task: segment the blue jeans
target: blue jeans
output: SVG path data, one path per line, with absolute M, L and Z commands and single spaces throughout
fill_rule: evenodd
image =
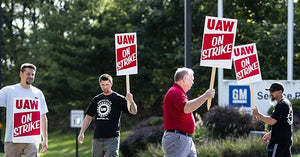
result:
M 93 139 L 92 150 L 92 157 L 117 157 L 119 156 L 119 152 L 120 137 L 115 137 L 113 138 L 103 138 Z
M 162 148 L 164 152 L 164 157 L 197 157 L 196 148 L 194 143 L 191 137 L 186 136 L 181 134 L 170 132 L 165 132 L 162 138 Z

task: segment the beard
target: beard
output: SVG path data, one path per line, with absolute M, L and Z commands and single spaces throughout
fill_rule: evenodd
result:
M 277 103 L 276 99 L 272 96 L 271 95 L 270 104 L 273 106 L 275 106 Z
M 30 85 L 34 82 L 34 78 L 27 78 L 25 83 L 28 85 Z

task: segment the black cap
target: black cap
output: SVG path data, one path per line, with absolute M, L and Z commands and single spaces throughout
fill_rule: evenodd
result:
M 282 84 L 278 82 L 274 83 L 270 86 L 271 87 L 264 89 L 271 92 L 276 91 L 282 90 L 283 93 L 284 89 L 284 88 Z

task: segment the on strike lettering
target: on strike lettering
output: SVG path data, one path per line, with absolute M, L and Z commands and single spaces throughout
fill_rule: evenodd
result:
M 33 109 L 37 110 L 38 108 L 38 100 L 34 100 L 22 99 L 17 99 L 16 102 L 16 108 L 19 109 Z
M 119 36 L 117 36 L 117 42 L 119 45 L 124 44 L 134 44 L 135 40 L 134 42 L 135 36 L 136 35 L 123 35 L 125 36 L 121 35 Z
M 210 19 L 209 17 L 207 24 L 207 28 L 211 30 L 222 31 L 227 31 L 232 32 L 232 30 L 234 25 L 234 21 L 230 21 L 222 20 Z
M 121 61 L 117 62 L 117 69 L 119 70 L 133 62 L 135 62 L 137 60 L 136 53 L 134 53 L 132 54 L 126 58 L 122 59 Z
M 233 44 L 226 44 L 228 45 L 223 45 L 216 47 L 211 48 L 203 50 L 202 55 L 202 59 L 210 58 L 215 56 L 219 56 L 227 53 L 231 53 L 232 52 Z
M 259 67 L 258 62 L 255 62 L 253 63 L 247 67 L 246 67 L 240 71 L 238 72 L 237 73 L 237 80 L 240 80 L 246 77 L 254 71 L 259 69 Z
M 24 124 L 27 122 L 33 121 L 32 120 L 32 113 L 29 114 L 25 115 L 24 114 L 21 118 L 21 123 Z
M 14 137 L 27 133 L 40 128 L 40 121 L 34 121 L 36 122 L 31 122 L 20 126 L 16 128 L 14 128 Z
M 254 52 L 254 46 L 253 45 L 249 45 L 249 46 L 242 47 L 234 48 L 234 55 L 237 56 L 241 56 L 251 54 L 255 53 Z

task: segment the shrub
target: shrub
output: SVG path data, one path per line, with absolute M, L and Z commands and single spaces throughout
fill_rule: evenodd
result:
M 134 156 L 139 150 L 143 150 L 147 148 L 147 144 L 150 143 L 160 143 L 163 133 L 163 124 L 161 120 L 163 118 L 159 117 L 151 117 L 139 123 L 134 129 L 125 139 L 121 141 L 120 148 L 120 150 L 125 157 L 129 157 Z
M 217 140 L 204 139 L 204 141 L 200 143 L 199 142 L 195 142 L 196 147 L 198 156 L 205 157 L 258 157 L 267 156 L 266 145 L 261 141 L 260 137 L 254 136 L 253 137 L 249 137 L 229 138 Z M 163 156 L 163 152 L 160 144 L 148 144 L 148 146 L 145 150 L 141 150 L 137 153 L 137 157 L 151 156 L 155 157 L 159 157 Z
M 298 130 L 300 127 L 300 99 L 294 99 L 290 102 L 292 103 L 293 113 L 293 118 L 294 128 Z
M 266 144 L 262 142 L 260 137 L 256 136 L 249 137 L 242 137 L 236 138 L 228 137 L 224 139 L 218 139 L 212 140 L 208 138 L 203 139 L 203 141 L 199 142 L 195 141 L 198 156 L 205 157 L 260 157 L 267 156 Z M 163 152 L 159 143 L 155 144 L 148 144 L 145 150 L 141 150 L 137 153 L 137 157 L 151 156 L 155 157 L 159 157 L 163 156 Z M 293 139 L 292 154 L 300 153 L 300 131 L 298 131 L 293 133 Z
M 300 99 L 295 99 L 291 100 L 292 108 L 293 106 L 293 111 L 295 115 L 300 116 Z
M 247 135 L 253 128 L 251 121 L 251 117 L 252 118 L 249 114 L 245 113 L 241 113 L 236 109 L 232 107 L 228 106 L 225 107 L 215 106 L 212 109 L 207 112 L 204 118 L 204 126 L 208 128 L 209 130 L 213 132 L 213 136 L 215 137 L 219 137 L 223 138 L 229 136 L 236 136 Z

